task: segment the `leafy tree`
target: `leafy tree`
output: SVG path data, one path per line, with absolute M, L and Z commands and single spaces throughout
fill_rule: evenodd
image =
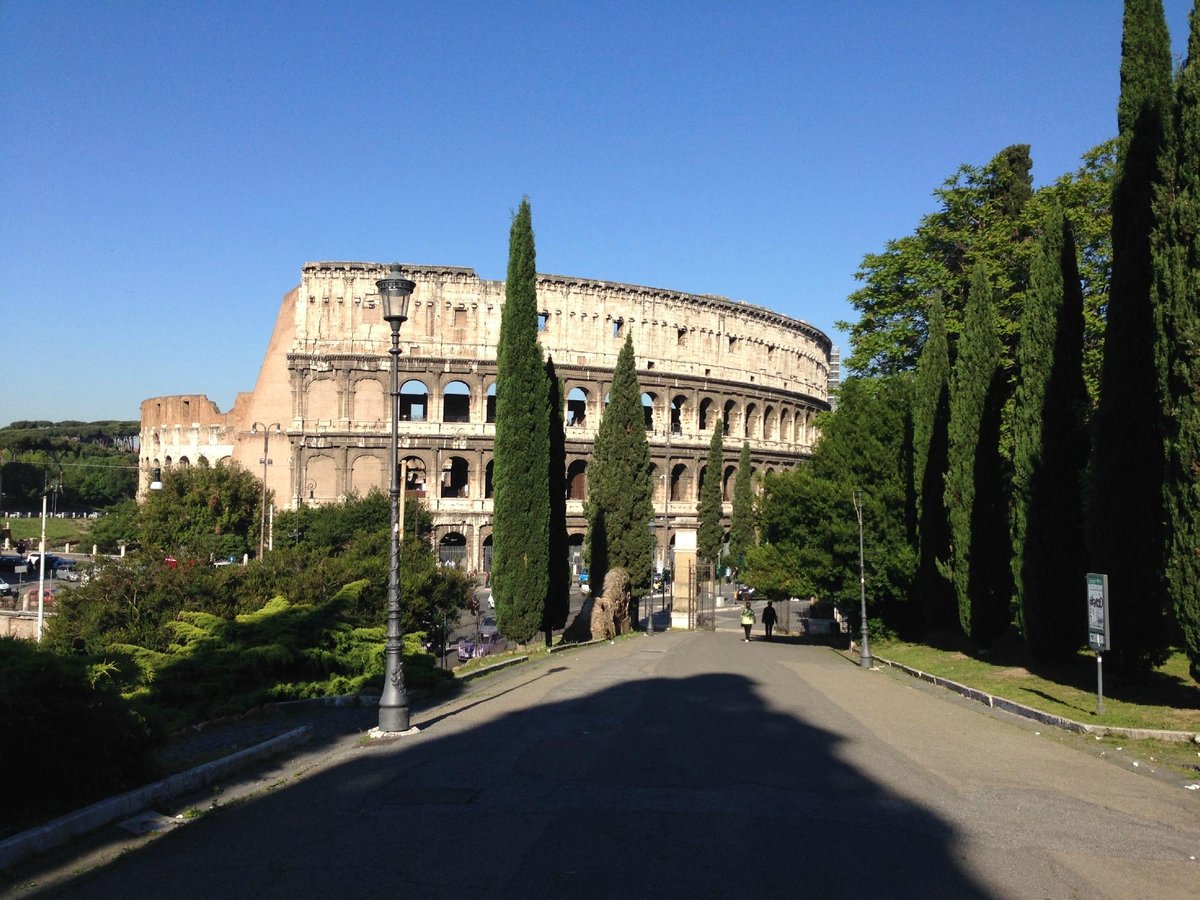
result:
M 211 557 L 244 556 L 258 540 L 262 484 L 254 475 L 238 465 L 208 466 L 202 459 L 199 465 L 164 469 L 162 479 L 163 488 L 148 493 L 139 514 L 139 544 L 151 552 L 193 557 L 207 562 Z
M 550 428 L 549 391 L 541 348 L 537 339 L 537 309 L 535 248 L 529 201 L 524 198 L 512 222 L 506 292 L 497 351 L 496 427 L 494 445 L 494 547 L 492 582 L 500 631 L 519 643 L 527 643 L 543 626 L 549 589 L 551 504 L 547 473 L 550 468 Z
M 926 311 L 935 297 L 945 304 L 949 329 L 956 332 L 962 320 L 971 273 L 982 262 L 1007 303 L 1002 314 L 1019 310 L 1034 245 L 1026 207 L 1032 195 L 1028 145 L 1015 145 L 1004 149 L 984 167 L 964 166 L 935 193 L 941 208 L 923 218 L 913 235 L 888 242 L 883 253 L 867 255 L 855 276 L 865 285 L 850 296 L 850 304 L 861 313 L 858 323 L 838 322 L 838 327 L 849 330 L 854 351 L 845 362 L 850 370 L 867 374 L 886 374 L 908 370 L 914 367 L 924 336 Z M 1003 334 L 1008 337 L 1015 329 L 1016 314 L 1002 316 Z
M 566 448 L 563 386 L 557 375 L 552 359 L 547 359 L 546 376 L 550 391 L 549 401 L 550 425 L 550 463 L 548 477 L 551 513 L 550 528 L 550 561 L 548 593 L 542 626 L 548 646 L 552 641 L 553 630 L 564 628 L 569 614 L 571 577 L 566 506 Z
M 1000 448 L 1000 422 L 1005 399 L 1004 375 L 1000 367 L 1001 349 L 992 306 L 992 286 L 982 262 L 974 270 L 966 311 L 966 318 L 952 375 L 945 499 L 951 527 L 952 575 L 958 606 L 960 628 L 974 643 L 985 646 L 1001 634 L 1011 622 L 1011 546 L 1006 512 L 1007 494 Z
M 588 531 L 590 578 L 598 591 L 608 570 L 621 567 L 629 573 L 635 601 L 646 594 L 649 588 L 654 546 L 648 525 L 653 519 L 651 466 L 632 338 L 628 334 L 615 366 L 609 400 L 598 428 L 589 471 L 588 497 L 584 505 L 589 527 Z
M 729 552 L 734 565 L 740 569 L 744 564 L 746 551 L 755 543 L 753 476 L 749 443 L 744 441 L 740 452 L 734 485 L 729 543 Z
M 914 390 L 913 419 L 914 444 L 913 459 L 914 484 L 917 488 L 917 546 L 919 560 L 914 582 L 914 592 L 926 624 L 935 628 L 949 627 L 957 622 L 957 604 L 953 586 L 947 577 L 951 553 L 950 526 L 945 499 L 945 490 L 948 455 L 950 404 L 950 369 L 949 346 L 940 299 L 934 298 L 930 306 L 928 332 L 917 366 Z
M 913 621 L 908 603 L 916 561 L 906 527 L 912 448 L 909 422 L 913 391 L 906 375 L 878 378 L 850 378 L 842 384 L 837 411 L 820 416 L 821 437 L 814 448 L 812 459 L 787 472 L 766 477 L 759 503 L 760 543 L 748 551 L 746 579 L 776 595 L 814 596 L 836 602 L 846 611 L 858 612 L 860 596 L 858 528 L 852 493 L 861 488 L 864 498 L 864 537 L 869 614 L 904 630 Z
M 1164 479 L 1163 373 L 1158 355 L 1150 235 L 1155 230 L 1154 190 L 1163 181 L 1160 168 L 1171 97 L 1172 69 L 1169 40 L 1160 0 L 1126 0 L 1119 105 L 1118 182 L 1113 196 L 1112 275 L 1099 403 L 1094 418 L 1094 448 L 1091 463 L 1088 521 L 1091 558 L 1109 576 L 1112 647 L 1110 655 L 1119 674 L 1141 676 L 1165 659 L 1169 637 L 1168 602 L 1163 572 L 1166 561 L 1162 503 Z
M 717 564 L 724 537 L 722 501 L 723 447 L 724 422 L 719 419 L 712 432 L 707 460 L 699 490 L 697 553 L 700 559 Z
M 1088 568 L 1082 493 L 1089 449 L 1086 421 L 1088 398 L 1082 369 L 1083 301 L 1071 228 L 1059 207 L 1048 213 L 1041 238 L 1042 254 L 1035 260 L 1022 323 L 1018 357 L 1019 378 L 1014 409 L 1014 445 L 1012 505 L 1013 573 L 1019 620 L 1025 640 L 1034 658 L 1064 658 L 1076 652 L 1086 635 L 1086 608 L 1078 598 Z
M 1164 180 L 1155 198 L 1156 228 L 1152 237 L 1156 280 L 1155 287 L 1162 318 L 1160 360 L 1166 375 L 1166 436 L 1165 517 L 1170 537 L 1167 550 L 1166 579 L 1195 679 L 1200 680 L 1200 396 L 1196 393 L 1200 382 L 1200 10 L 1192 10 L 1187 60 L 1178 75 L 1168 152 L 1163 157 Z

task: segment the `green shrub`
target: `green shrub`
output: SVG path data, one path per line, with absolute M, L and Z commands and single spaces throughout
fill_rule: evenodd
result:
M 157 774 L 153 760 L 154 736 L 144 720 L 134 713 L 115 687 L 112 664 L 75 655 L 61 656 L 28 641 L 0 636 L 0 756 L 9 775 L 4 790 L 0 837 L 111 795 L 148 782 Z

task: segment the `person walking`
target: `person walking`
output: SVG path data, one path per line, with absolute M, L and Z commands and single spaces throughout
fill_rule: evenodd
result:
M 743 642 L 749 642 L 752 628 L 756 621 L 755 615 L 751 607 L 751 601 L 746 598 L 741 614 L 740 622 L 743 628 L 745 636 Z
M 777 613 L 773 607 L 773 601 L 768 600 L 763 613 L 762 621 L 764 625 L 766 634 L 766 640 L 771 642 L 773 628 L 777 621 Z

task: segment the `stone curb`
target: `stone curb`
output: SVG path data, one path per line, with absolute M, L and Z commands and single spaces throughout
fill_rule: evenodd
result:
M 963 685 L 946 678 L 928 673 L 875 655 L 875 661 L 899 670 L 911 676 L 951 691 L 989 707 L 998 709 L 1051 726 L 1078 733 L 1100 736 L 1112 736 L 1132 740 L 1156 740 L 1170 742 L 1188 742 L 1200 744 L 1200 733 L 1087 724 L 1049 713 Z
M 458 681 L 469 681 L 481 676 L 505 669 L 529 661 L 530 657 L 525 655 L 502 660 L 477 669 L 473 669 L 463 673 L 453 675 Z
M 239 770 L 268 757 L 291 749 L 309 740 L 313 730 L 311 726 L 303 726 L 277 737 L 218 760 L 204 764 L 154 783 L 101 801 L 26 831 L 0 842 L 0 872 L 32 855 L 56 848 L 76 836 L 95 830 L 121 818 L 131 816 L 163 800 L 170 799 L 205 787 Z

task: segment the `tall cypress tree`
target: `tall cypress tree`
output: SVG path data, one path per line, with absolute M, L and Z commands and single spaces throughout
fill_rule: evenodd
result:
M 1160 357 L 1166 376 L 1167 417 L 1166 429 L 1165 516 L 1170 540 L 1167 549 L 1166 580 L 1191 664 L 1191 675 L 1200 681 L 1200 395 L 1200 170 L 1200 8 L 1192 9 L 1187 59 L 1178 76 L 1170 138 L 1163 162 L 1164 183 L 1156 199 L 1157 228 L 1153 236 L 1157 294 L 1162 316 Z
M 698 513 L 699 525 L 697 539 L 697 554 L 703 560 L 717 564 L 724 535 L 722 513 L 723 421 L 718 420 L 712 434 L 703 483 L 700 487 Z
M 548 387 L 538 335 L 535 249 L 529 201 L 524 198 L 513 220 L 510 233 L 510 252 L 497 356 L 496 424 L 494 446 L 493 564 L 492 581 L 499 629 L 511 639 L 524 644 L 537 634 L 543 623 L 548 592 L 551 508 L 548 473 L 550 466 Z
M 935 628 L 951 627 L 957 620 L 957 605 L 953 586 L 947 575 L 950 559 L 950 527 L 945 498 L 950 408 L 950 369 L 949 346 L 941 300 L 935 297 L 928 310 L 928 332 L 917 365 L 914 406 L 914 483 L 917 487 L 917 536 L 918 566 L 914 581 L 914 591 L 926 625 Z
M 1112 205 L 1112 273 L 1098 407 L 1094 419 L 1094 446 L 1090 472 L 1088 524 L 1092 567 L 1109 575 L 1112 648 L 1110 656 L 1117 671 L 1129 676 L 1141 675 L 1165 659 L 1169 638 L 1168 604 L 1163 573 L 1166 560 L 1162 505 L 1164 474 L 1163 372 L 1157 355 L 1156 314 L 1152 285 L 1154 277 L 1150 241 L 1155 222 L 1153 199 L 1155 186 L 1162 181 L 1160 168 L 1172 85 L 1170 46 L 1161 0 L 1126 0 L 1118 113 L 1118 177 Z
M 1040 242 L 1042 253 L 1034 260 L 1018 346 L 1019 377 L 1014 408 L 1013 429 L 1014 438 L 1012 523 L 1014 583 L 1021 629 L 1032 656 L 1040 659 L 1066 657 L 1078 649 L 1086 637 L 1087 616 L 1080 589 L 1088 568 L 1082 493 L 1089 449 L 1086 419 L 1088 396 L 1083 373 L 1083 296 L 1072 233 L 1060 206 L 1055 205 L 1046 215 Z
M 735 477 L 731 516 L 729 547 L 732 565 L 742 568 L 746 551 L 755 544 L 754 502 L 750 448 L 748 442 L 744 441 L 739 456 L 738 465 Z
M 550 416 L 549 437 L 549 464 L 548 481 L 551 517 L 549 538 L 550 546 L 548 591 L 543 624 L 547 645 L 552 644 L 553 630 L 563 628 L 569 615 L 570 587 L 571 579 L 566 507 L 566 451 L 563 390 L 552 359 L 546 359 L 546 376 L 549 392 L 548 411 Z
M 949 513 L 952 541 L 952 570 L 961 630 L 977 645 L 986 645 L 1000 635 L 1011 622 L 1011 547 L 1007 517 L 1007 491 L 1004 482 L 1004 467 L 999 445 L 1001 416 L 1004 404 L 1004 376 L 1000 365 L 1001 345 L 996 330 L 990 281 L 981 263 L 974 268 L 957 360 L 953 368 L 949 428 L 948 467 L 945 498 Z
M 609 400 L 598 429 L 589 470 L 589 487 L 585 510 L 589 524 L 589 555 L 590 577 L 597 591 L 602 589 L 604 577 L 610 568 L 624 568 L 629 574 L 635 602 L 645 595 L 649 588 L 654 546 L 649 526 L 653 518 L 651 464 L 632 338 L 628 334 L 614 370 Z M 636 606 L 630 615 L 637 616 Z

